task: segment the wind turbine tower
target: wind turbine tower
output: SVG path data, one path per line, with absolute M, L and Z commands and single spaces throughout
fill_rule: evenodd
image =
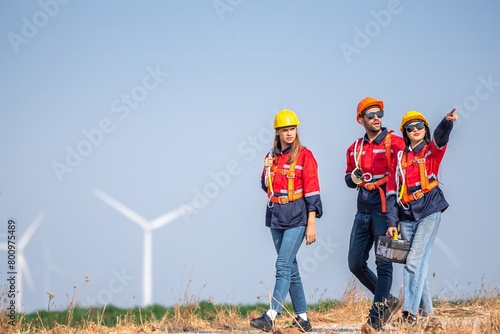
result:
M 153 268 L 152 263 L 153 257 L 152 234 L 153 230 L 157 229 L 171 222 L 188 212 L 184 209 L 178 208 L 163 215 L 151 221 L 148 221 L 140 215 L 105 193 L 97 188 L 94 193 L 94 195 L 119 212 L 140 226 L 143 230 L 143 301 L 142 303 L 144 307 L 152 304 L 152 272 Z

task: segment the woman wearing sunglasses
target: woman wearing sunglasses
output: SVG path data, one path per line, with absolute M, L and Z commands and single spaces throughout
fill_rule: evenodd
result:
M 428 120 L 418 111 L 410 111 L 403 116 L 400 128 L 407 148 L 397 154 L 397 159 L 393 160 L 393 172 L 389 176 L 387 186 L 388 236 L 392 236 L 397 230 L 396 224 L 400 223 L 402 237 L 411 242 L 411 246 L 403 272 L 404 298 L 403 314 L 401 320 L 405 324 L 414 325 L 417 321 L 417 316 L 428 317 L 433 315 L 433 307 L 427 281 L 428 266 L 430 254 L 441 220 L 441 213 L 447 209 L 448 204 L 439 186 L 438 177 L 438 171 L 446 150 L 453 124 L 459 117 L 453 108 L 437 126 L 431 139 Z

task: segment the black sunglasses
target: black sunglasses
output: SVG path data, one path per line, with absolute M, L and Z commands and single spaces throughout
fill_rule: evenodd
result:
M 417 130 L 421 130 L 424 129 L 425 126 L 423 122 L 419 122 L 405 126 L 405 131 L 409 133 L 414 131 L 415 127 Z
M 375 115 L 379 118 L 382 118 L 384 115 L 384 111 L 382 110 L 378 110 L 380 111 L 372 112 L 366 112 L 364 115 L 370 120 L 374 119 Z

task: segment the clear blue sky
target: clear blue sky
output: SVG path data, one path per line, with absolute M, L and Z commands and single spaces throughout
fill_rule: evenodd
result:
M 494 145 L 498 126 L 495 112 L 500 100 L 500 4 L 496 1 L 297 1 L 208 0 L 204 1 L 94 1 L 43 0 L 0 2 L 0 115 L 0 198 L 1 242 L 6 240 L 8 218 L 16 218 L 18 241 L 41 212 L 45 217 L 23 250 L 34 284 L 23 281 L 25 311 L 47 308 L 47 290 L 54 293 L 54 307 L 65 308 L 74 286 L 80 286 L 88 274 L 90 281 L 82 290 L 77 301 L 83 306 L 105 302 L 124 307 L 142 304 L 143 233 L 140 227 L 95 195 L 98 189 L 150 221 L 180 207 L 187 214 L 153 232 L 153 303 L 171 305 L 189 295 L 198 300 L 251 304 L 264 301 L 274 282 L 275 254 L 268 229 L 264 225 L 266 198 L 259 185 L 263 158 L 271 145 L 273 115 L 283 107 L 296 111 L 302 124 L 299 129 L 302 142 L 312 150 L 318 160 L 325 215 L 317 222 L 318 243 L 302 248 L 299 254 L 308 302 L 341 297 L 351 275 L 347 267 L 347 247 L 355 209 L 356 192 L 344 186 L 345 150 L 364 130 L 354 120 L 356 104 L 367 95 L 386 101 L 384 125 L 399 132 L 400 119 L 408 109 L 422 111 L 433 127 L 454 106 L 460 116 L 441 169 L 442 188 L 451 207 L 444 213 L 438 241 L 432 253 L 430 284 L 435 296 L 453 298 L 475 293 L 482 283 L 497 288 L 500 271 L 491 259 L 500 229 L 494 210 L 497 204 L 495 177 L 498 173 L 499 155 Z M 393 293 L 397 293 L 402 280 L 402 266 L 395 265 Z M 0 285 L 6 284 L 6 252 L 2 251 L 0 266 Z

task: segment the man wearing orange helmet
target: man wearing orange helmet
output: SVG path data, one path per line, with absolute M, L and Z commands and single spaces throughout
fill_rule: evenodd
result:
M 364 127 L 366 133 L 363 137 L 356 140 L 347 150 L 346 156 L 347 164 L 345 179 L 347 186 L 358 190 L 357 203 L 357 209 L 350 237 L 348 260 L 349 269 L 365 287 L 374 294 L 373 304 L 369 312 L 368 323 L 375 329 L 382 329 L 383 325 L 389 321 L 392 315 L 403 305 L 398 299 L 390 294 L 392 283 L 392 263 L 379 258 L 375 259 L 377 275 L 367 265 L 370 251 L 375 243 L 375 250 L 377 245 L 379 236 L 385 236 L 387 229 L 385 187 L 392 162 L 393 155 L 404 149 L 405 145 L 402 138 L 393 134 L 382 126 L 382 118 L 384 114 L 384 102 L 367 96 L 358 103 L 356 115 L 356 121 Z
M 429 122 L 419 111 L 410 111 L 403 116 L 400 127 L 406 146 L 404 150 L 398 153 L 387 182 L 388 236 L 392 236 L 396 231 L 399 222 L 402 237 L 411 242 L 410 251 L 407 257 L 403 273 L 404 291 L 404 304 L 401 322 L 411 325 L 416 324 L 418 315 L 429 317 L 433 315 L 433 308 L 431 296 L 428 289 L 427 276 L 430 253 L 440 225 L 441 213 L 448 208 L 448 204 L 439 186 L 438 173 L 454 123 L 459 118 L 454 109 L 443 118 L 434 131 L 433 138 L 430 137 Z

